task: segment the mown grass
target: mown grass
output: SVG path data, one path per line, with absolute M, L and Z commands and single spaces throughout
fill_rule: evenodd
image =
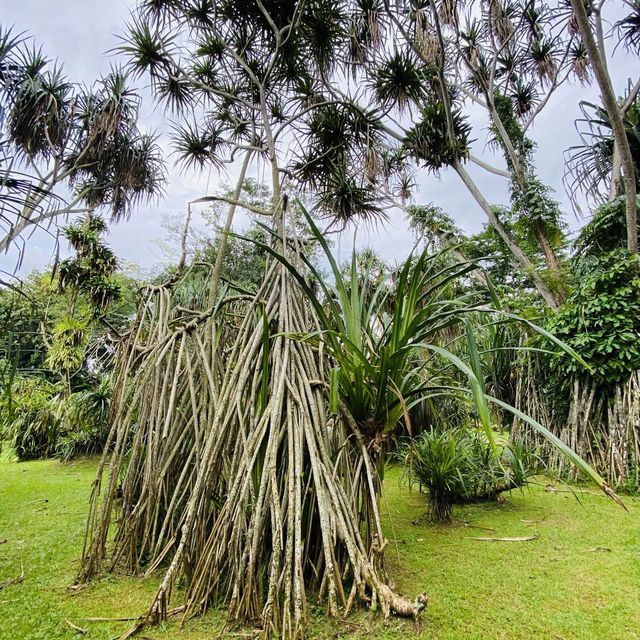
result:
M 454 526 L 434 526 L 424 521 L 424 499 L 400 482 L 400 471 L 392 468 L 386 477 L 383 510 L 387 534 L 391 541 L 387 553 L 388 569 L 400 592 L 413 595 L 426 590 L 430 600 L 426 614 L 418 624 L 393 619 L 385 623 L 363 611 L 342 622 L 327 622 L 319 610 L 312 612 L 310 638 L 375 638 L 399 640 L 407 638 L 468 639 L 640 639 L 640 502 L 627 497 L 628 513 L 593 491 L 580 493 L 580 503 L 570 491 L 546 492 L 541 486 L 507 496 L 505 502 L 457 507 Z M 67 590 L 78 568 L 87 502 L 96 462 L 91 460 L 65 465 L 50 460 L 15 464 L 5 452 L 0 457 L 0 540 L 0 583 L 19 574 L 22 561 L 25 581 L 0 589 L 0 639 L 67 639 L 78 637 L 66 620 L 88 630 L 84 638 L 110 639 L 128 629 L 129 622 L 89 622 L 88 617 L 127 618 L 141 613 L 152 597 L 158 580 L 108 576 L 77 592 Z M 182 628 L 175 622 L 143 632 L 146 638 L 191 640 L 220 637 L 247 637 L 247 629 L 224 630 L 224 611 L 214 611 Z M 520 537 L 535 534 L 540 538 L 526 542 L 489 542 L 473 539 L 479 537 Z

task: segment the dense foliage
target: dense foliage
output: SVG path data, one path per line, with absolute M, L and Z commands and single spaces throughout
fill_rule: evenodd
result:
M 2 339 L 0 415 L 0 439 L 7 439 L 20 460 L 55 455 L 64 459 L 101 451 L 107 437 L 106 422 L 110 399 L 110 342 L 118 337 L 118 328 L 126 327 L 134 307 L 135 282 L 116 274 L 117 260 L 102 238 L 106 230 L 105 222 L 93 213 L 63 230 L 75 254 L 46 274 L 32 274 L 22 286 L 0 289 L 0 312 L 8 321 L 0 329 Z
M 58 435 L 59 423 L 59 388 L 38 378 L 25 378 L 18 379 L 16 387 L 11 391 L 11 396 L 5 396 L 0 407 L 3 416 L 8 416 L 3 421 L 2 437 L 8 439 L 19 460 L 47 457 L 54 454 Z M 8 402 L 13 404 L 12 411 L 13 415 L 9 417 Z
M 640 369 L 640 274 L 637 257 L 629 255 L 625 248 L 626 231 L 624 198 L 620 197 L 596 210 L 591 220 L 581 231 L 576 241 L 576 254 L 573 260 L 575 282 L 573 290 L 566 302 L 550 320 L 549 328 L 579 352 L 592 370 L 588 371 L 578 363 L 555 359 L 550 365 L 558 378 L 592 376 L 599 384 L 610 385 L 626 380 L 632 372 Z
M 13 243 L 22 246 L 20 235 L 28 228 L 45 228 L 67 215 L 102 208 L 115 219 L 127 217 L 138 204 L 160 193 L 165 179 L 165 167 L 155 135 L 141 131 L 138 126 L 139 96 L 131 89 L 127 74 L 116 67 L 91 87 L 79 86 L 64 75 L 62 67 L 21 35 L 0 24 L 0 230 L 0 249 L 5 250 Z
M 35 376 L 19 376 L 8 393 L 0 397 L 0 438 L 5 439 L 19 460 L 53 457 L 58 457 L 65 461 L 78 456 L 98 453 L 102 450 L 107 436 L 107 416 L 111 395 L 111 384 L 108 377 L 98 378 L 81 390 L 67 394 L 63 385 L 54 384 Z
M 637 258 L 629 256 L 625 250 L 616 250 L 590 260 L 588 271 L 582 273 L 571 295 L 550 322 L 549 327 L 559 337 L 575 348 L 590 366 L 589 373 L 579 363 L 566 360 L 556 361 L 551 365 L 560 378 L 573 374 L 594 376 L 601 383 L 612 384 L 626 379 L 631 372 L 640 368 L 640 277 Z
M 427 602 L 397 594 L 384 566 L 385 535 L 379 510 L 386 456 L 399 433 L 408 437 L 409 478 L 427 487 L 433 518 L 450 519 L 452 502 L 484 499 L 525 483 L 539 462 L 523 440 L 543 439 L 556 457 L 567 460 L 617 500 L 607 481 L 589 462 L 606 458 L 620 481 L 638 461 L 634 370 L 640 366 L 634 160 L 631 150 L 635 95 L 617 103 L 605 65 L 601 11 L 581 0 L 558 3 L 342 0 L 138 1 L 119 47 L 128 71 L 115 70 L 91 92 L 79 89 L 7 31 L 0 33 L 0 88 L 3 164 L 9 167 L 1 194 L 17 221 L 1 212 L 7 231 L 1 249 L 28 227 L 77 210 L 86 216 L 62 230 L 75 253 L 52 270 L 57 308 L 37 325 L 42 339 L 41 375 L 28 377 L 21 370 L 20 339 L 8 333 L 1 373 L 4 429 L 20 459 L 55 454 L 63 458 L 104 449 L 91 499 L 79 580 L 90 580 L 107 566 L 137 574 L 165 569 L 154 599 L 125 637 L 171 616 L 171 595 L 184 594 L 183 616 L 202 614 L 212 603 L 227 603 L 231 619 L 255 622 L 262 637 L 303 638 L 311 593 L 334 616 L 346 615 L 356 602 L 415 619 Z M 116 276 L 118 261 L 103 239 L 108 226 L 94 210 L 101 206 L 117 219 L 162 188 L 164 174 L 155 139 L 137 129 L 138 101 L 126 78 L 143 79 L 171 120 L 174 152 L 184 170 L 239 168 L 236 185 L 190 201 L 179 229 L 180 259 L 151 283 L 142 286 L 129 318 L 114 324 L 109 317 L 123 292 Z M 611 135 L 602 148 L 610 161 L 600 181 L 610 186 L 610 201 L 587 226 L 570 258 L 561 208 L 536 169 L 531 125 L 557 89 L 569 79 L 590 83 L 593 74 L 601 91 Z M 468 239 L 436 205 L 408 210 L 420 246 L 396 269 L 355 250 L 346 268 L 339 267 L 325 235 L 353 221 L 386 218 L 393 208 L 404 208 L 422 173 L 454 172 L 488 219 L 484 231 Z M 573 390 L 566 428 L 557 426 L 556 398 L 538 402 L 553 378 Z M 506 180 L 503 203 L 490 202 L 468 170 L 470 164 Z M 190 246 L 193 206 L 212 203 L 209 222 L 218 234 Z M 478 120 L 486 124 L 499 160 L 474 155 Z M 30 172 L 49 176 L 36 186 L 11 176 L 14 158 Z M 72 204 L 56 209 L 46 205 L 60 185 L 72 191 Z M 635 46 L 633 14 L 617 24 L 629 49 Z M 495 444 L 497 424 L 513 429 L 508 443 Z M 238 236 L 236 209 L 252 220 Z M 268 188 L 247 179 L 252 173 L 271 176 Z M 324 274 L 314 255 L 318 246 L 331 273 Z M 30 312 L 7 297 L 9 314 Z M 546 321 L 550 333 L 529 319 Z
M 407 448 L 404 453 L 409 481 L 428 490 L 427 498 L 431 517 L 438 522 L 451 521 L 453 504 L 495 499 L 500 493 L 526 485 L 528 478 L 541 471 L 541 462 L 534 453 L 518 442 L 500 448 L 492 446 L 484 434 L 467 428 L 441 430 L 433 429 L 422 432 Z

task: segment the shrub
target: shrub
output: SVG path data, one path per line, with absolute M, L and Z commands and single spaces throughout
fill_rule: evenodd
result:
M 59 430 L 60 420 L 60 406 L 57 386 L 38 378 L 24 377 L 17 382 L 13 395 L 13 418 L 7 426 L 6 430 L 15 453 L 19 460 L 26 460 L 47 457 L 53 454 Z
M 106 422 L 111 398 L 111 383 L 109 378 L 100 379 L 93 387 L 67 395 L 61 394 L 61 386 L 52 384 L 40 378 L 30 377 L 19 377 L 16 382 L 11 399 L 11 416 L 5 402 L 0 402 L 0 412 L 3 416 L 4 432 L 19 460 L 25 460 L 55 456 L 68 460 L 77 456 L 96 453 L 102 450 L 107 436 Z
M 454 429 L 439 431 L 433 429 L 424 432 L 406 448 L 405 453 L 409 481 L 424 487 L 428 490 L 428 506 L 431 517 L 438 522 L 451 521 L 453 504 L 493 499 L 501 492 L 526 485 L 529 477 L 540 470 L 541 464 L 537 455 L 519 442 L 501 448 L 492 446 L 483 435 L 468 429 Z
M 574 348 L 591 367 L 592 371 L 588 373 L 579 362 L 562 354 L 551 356 L 550 369 L 565 382 L 573 375 L 592 376 L 597 382 L 606 384 L 626 381 L 630 373 L 640 368 L 640 280 L 637 256 L 631 256 L 624 250 L 616 250 L 601 256 L 593 256 L 583 259 L 581 278 L 573 293 L 553 317 L 548 327 L 556 336 Z
M 81 455 L 89 455 L 102 451 L 107 437 L 107 418 L 112 394 L 111 379 L 103 378 L 95 387 L 72 394 L 67 398 L 61 420 L 58 438 L 55 447 L 55 455 L 66 461 Z

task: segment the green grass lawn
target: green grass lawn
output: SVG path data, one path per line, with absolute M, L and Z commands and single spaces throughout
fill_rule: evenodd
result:
M 390 544 L 387 553 L 389 571 L 399 592 L 411 596 L 426 590 L 431 601 L 420 623 L 393 620 L 383 623 L 373 614 L 358 612 L 346 622 L 327 622 L 319 612 L 314 614 L 309 635 L 314 638 L 379 638 L 399 640 L 413 637 L 447 639 L 640 639 L 640 501 L 626 498 L 629 514 L 592 490 L 580 494 L 580 504 L 570 492 L 551 493 L 537 487 L 508 496 L 503 503 L 456 507 L 454 527 L 434 526 L 418 520 L 424 513 L 424 499 L 399 482 L 400 472 L 393 468 L 388 474 L 382 508 Z M 22 561 L 25 581 L 0 590 L 0 639 L 113 638 L 127 629 L 130 622 L 87 622 L 88 617 L 132 617 L 144 611 L 153 594 L 158 578 L 143 580 L 120 576 L 108 576 L 77 592 L 67 590 L 78 568 L 84 530 L 84 519 L 96 462 L 92 460 L 65 465 L 50 460 L 16 464 L 5 453 L 0 456 L 0 542 L 0 578 L 0 582 L 19 575 Z M 217 637 L 224 625 L 224 611 L 215 611 L 181 629 L 176 622 L 142 632 L 145 638 L 200 639 Z M 525 542 L 480 542 L 473 537 L 514 537 L 538 534 L 538 539 Z M 246 630 L 224 631 L 219 637 L 250 637 Z M 65 620 L 89 630 L 83 637 L 75 633 Z

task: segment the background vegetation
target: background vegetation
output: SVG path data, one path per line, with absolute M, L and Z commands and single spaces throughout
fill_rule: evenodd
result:
M 72 253 L 23 283 L 10 281 L 0 288 L 0 438 L 23 466 L 3 463 L 7 477 L 49 468 L 50 490 L 67 479 L 53 463 L 35 460 L 55 456 L 64 460 L 101 452 L 91 492 L 81 561 L 75 568 L 77 598 L 147 575 L 132 591 L 150 596 L 146 613 L 129 620 L 128 638 L 155 624 L 166 633 L 175 614 L 217 625 L 223 605 L 230 622 L 249 625 L 263 638 L 302 639 L 313 622 L 317 633 L 333 633 L 319 617 L 324 613 L 356 633 L 398 634 L 384 625 L 391 615 L 419 621 L 429 600 L 420 586 L 423 567 L 436 573 L 437 543 L 426 557 L 419 544 L 441 535 L 454 549 L 479 551 L 474 581 L 460 587 L 464 557 L 457 559 L 447 596 L 464 612 L 471 602 L 492 618 L 452 620 L 449 604 L 432 614 L 453 633 L 513 630 L 505 611 L 535 635 L 549 624 L 540 611 L 549 594 L 536 594 L 536 621 L 515 597 L 539 576 L 519 561 L 542 547 L 534 566 L 547 568 L 545 588 L 564 593 L 566 573 L 550 571 L 558 557 L 542 538 L 566 541 L 569 556 L 585 558 L 571 566 L 585 597 L 601 555 L 616 552 L 598 544 L 586 549 L 572 518 L 560 534 L 532 517 L 518 518 L 522 527 L 541 524 L 535 535 L 460 536 L 468 529 L 499 532 L 519 508 L 553 510 L 564 494 L 551 487 L 504 496 L 546 478 L 589 479 L 623 508 L 616 491 L 633 494 L 640 489 L 640 265 L 638 255 L 638 79 L 618 95 L 608 70 L 618 49 L 637 55 L 639 3 L 624 2 L 624 16 L 606 33 L 603 6 L 588 2 L 486 2 L 342 0 L 282 1 L 140 0 L 120 37 L 119 66 L 90 88 L 78 86 L 21 35 L 0 26 L 0 250 L 24 241 L 36 227 L 57 231 Z M 170 120 L 174 156 L 184 171 L 233 168 L 235 183 L 189 202 L 169 238 L 179 249 L 172 264 L 143 283 L 126 279 L 106 240 L 109 224 L 130 215 L 139 203 L 162 194 L 166 168 L 155 135 L 139 129 L 137 82 L 148 84 L 153 99 Z M 568 235 L 565 213 L 538 170 L 533 124 L 559 88 L 570 81 L 596 85 L 603 104 L 580 104 L 580 144 L 566 153 L 566 183 L 589 202 L 591 217 L 574 241 Z M 395 208 L 405 213 L 416 243 L 406 260 L 393 266 L 366 249 L 338 265 L 327 237 L 352 223 L 385 220 Z M 574 604 L 566 621 L 549 615 L 558 632 L 608 634 L 637 599 L 606 591 L 626 588 L 633 568 L 622 509 L 615 540 L 619 570 L 593 591 L 598 614 L 588 626 L 572 617 L 585 603 Z M 436 203 L 409 204 L 418 182 L 447 171 L 455 175 L 487 218 L 483 232 L 468 237 Z M 0 592 L 24 594 L 26 607 L 45 608 L 47 599 L 23 589 L 23 574 L 0 583 Z M 475 177 L 480 171 L 501 178 L 504 201 L 491 203 Z M 480 587 L 505 578 L 505 610 L 495 611 Z M 27 502 L 15 505 L 18 529 L 42 531 Z M 406 484 L 425 490 L 408 494 L 387 471 L 391 459 L 403 460 Z M 340 622 L 359 605 L 382 613 L 379 621 Z M 211 234 L 193 234 L 193 207 L 202 204 Z M 611 518 L 596 494 L 581 492 L 601 518 Z M 473 153 L 480 128 L 490 133 L 486 150 Z M 60 558 L 45 557 L 53 565 L 68 558 L 68 539 L 59 539 Z M 238 209 L 252 220 L 243 235 L 236 233 Z M 498 568 L 492 548 L 514 549 Z M 20 634 L 29 620 L 10 618 Z M 266 185 L 248 179 L 252 172 L 265 176 Z M 481 512 L 490 525 L 472 521 Z

